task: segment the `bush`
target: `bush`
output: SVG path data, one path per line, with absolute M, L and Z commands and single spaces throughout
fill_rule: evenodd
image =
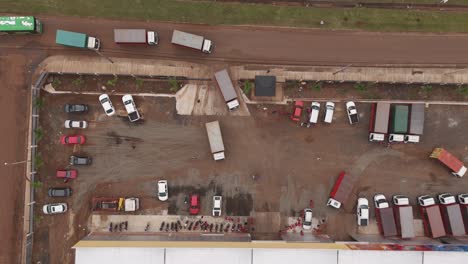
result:
M 52 85 L 54 89 L 59 87 L 61 85 L 61 81 L 59 79 L 55 78 L 54 77 L 54 81 L 53 79 Z
M 364 83 L 356 83 L 354 86 L 355 89 L 361 92 L 363 92 L 367 91 L 367 85 Z
M 34 164 L 36 168 L 36 170 L 37 170 L 43 166 L 44 164 L 42 157 L 40 155 L 36 155 L 34 158 Z
M 37 180 L 33 182 L 31 182 L 31 187 L 36 188 L 41 188 L 43 184 L 42 183 L 41 181 Z
M 116 76 L 114 76 L 114 78 L 110 80 L 109 80 L 105 83 L 109 86 L 110 86 L 114 87 L 117 83 L 118 81 L 118 77 Z
M 468 87 L 466 86 L 461 86 L 457 88 L 457 93 L 463 96 L 468 96 Z
M 171 76 L 168 81 L 171 87 L 170 90 L 172 92 L 177 92 L 180 88 L 179 82 L 176 78 L 172 77 Z
M 36 97 L 33 102 L 33 106 L 38 108 L 41 109 L 44 105 L 44 101 L 42 97 Z
M 244 83 L 243 90 L 244 94 L 249 95 L 250 95 L 252 88 L 252 83 L 248 80 L 247 79 Z
M 429 93 L 433 90 L 433 87 L 430 85 L 422 85 L 420 88 L 422 92 Z
M 315 83 L 312 87 L 312 89 L 317 90 L 315 91 L 320 91 L 322 87 L 322 83 L 320 82 Z
M 134 80 L 136 81 L 135 82 L 136 86 L 138 89 L 142 87 L 143 83 L 143 80 L 138 78 Z
M 81 76 L 77 78 L 72 81 L 72 83 L 73 85 L 78 87 L 84 85 L 84 80 Z
M 41 128 L 36 128 L 34 131 L 34 136 L 36 140 L 36 141 L 40 141 L 43 138 L 44 134 L 44 133 Z

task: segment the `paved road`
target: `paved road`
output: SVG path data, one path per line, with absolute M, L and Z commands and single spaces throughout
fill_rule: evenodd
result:
M 17 47 L 50 49 L 53 54 L 76 53 L 93 55 L 91 51 L 66 48 L 55 45 L 55 30 L 59 28 L 84 32 L 100 37 L 103 43 L 103 52 L 109 56 L 157 58 L 173 58 L 198 61 L 244 63 L 284 64 L 293 65 L 346 65 L 405 64 L 451 64 L 468 65 L 468 56 L 466 50 L 468 46 L 468 34 L 453 34 L 449 35 L 409 33 L 391 34 L 344 31 L 328 31 L 305 29 L 295 29 L 259 27 L 234 27 L 228 26 L 216 27 L 196 25 L 144 22 L 126 22 L 96 19 L 85 19 L 62 17 L 41 17 L 45 25 L 45 33 L 41 36 L 3 36 L 1 47 Z M 161 37 L 161 43 L 158 47 L 140 46 L 125 46 L 113 44 L 113 28 L 144 28 L 153 29 L 159 32 Z M 201 34 L 214 41 L 216 46 L 213 55 L 206 55 L 199 52 L 170 44 L 171 33 L 174 28 Z

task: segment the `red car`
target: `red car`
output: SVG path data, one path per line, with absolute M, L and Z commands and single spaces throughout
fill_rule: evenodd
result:
M 290 117 L 291 119 L 292 120 L 297 122 L 300 121 L 302 114 L 302 112 L 304 108 L 304 102 L 300 101 L 296 101 L 294 105 L 293 112 Z
M 82 135 L 62 135 L 60 139 L 61 144 L 66 145 L 83 144 L 84 144 L 86 140 L 84 136 Z
M 190 206 L 189 211 L 191 215 L 197 215 L 199 213 L 200 209 L 200 198 L 198 194 L 191 194 L 190 197 Z
M 77 178 L 78 172 L 79 171 L 72 169 L 68 169 L 70 170 L 57 170 L 56 173 L 56 177 L 58 178 L 62 178 L 66 180 L 73 179 Z

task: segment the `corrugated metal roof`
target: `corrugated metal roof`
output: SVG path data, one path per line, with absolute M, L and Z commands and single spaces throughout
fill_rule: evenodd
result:
M 410 126 L 410 131 L 409 129 L 410 134 L 422 135 L 423 134 L 424 124 L 424 114 L 425 108 L 424 104 L 413 104 L 411 105 Z
M 410 206 L 406 206 L 402 207 L 399 207 L 399 213 L 401 230 L 401 234 L 402 238 L 411 238 L 415 236 L 414 231 L 414 221 L 412 207 Z

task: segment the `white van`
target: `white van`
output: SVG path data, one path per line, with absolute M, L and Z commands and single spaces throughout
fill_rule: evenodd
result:
M 316 102 L 312 102 L 311 107 L 308 126 L 309 128 L 310 124 L 316 124 L 318 120 L 319 115 L 320 103 Z
M 390 134 L 389 137 L 388 141 L 391 142 L 404 142 L 404 135 L 398 134 Z
M 415 135 L 405 135 L 404 138 L 404 143 L 419 143 L 420 137 L 421 136 Z
M 335 104 L 332 102 L 326 102 L 325 110 L 325 114 L 324 121 L 326 123 L 332 123 L 333 116 L 334 112 Z

